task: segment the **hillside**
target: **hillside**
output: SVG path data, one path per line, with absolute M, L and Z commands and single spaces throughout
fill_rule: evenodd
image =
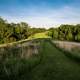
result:
M 29 58 L 24 56 L 23 58 L 17 57 L 17 55 L 13 55 L 11 57 L 10 53 L 11 55 L 10 51 L 12 50 L 8 51 L 8 50 L 10 47 L 9 46 L 6 50 L 8 54 L 7 56 L 3 56 L 3 58 L 4 59 L 0 60 L 1 65 L 0 63 L 0 79 L 3 80 L 27 80 L 25 79 L 30 80 L 80 80 L 80 74 L 79 76 L 80 70 L 80 66 L 79 62 L 78 62 L 74 59 L 72 59 L 72 58 L 65 55 L 65 52 L 56 47 L 55 46 L 51 41 L 50 39 L 38 39 L 34 40 L 28 41 L 26 43 L 26 41 L 21 44 L 22 46 L 23 44 L 22 49 L 23 49 L 21 53 L 23 54 L 25 52 L 26 55 L 27 53 L 27 50 L 29 49 L 33 51 L 29 53 L 33 53 L 33 55 L 30 57 Z M 16 54 L 21 54 L 17 51 L 13 50 L 13 54 L 16 52 Z M 38 49 L 34 48 L 34 46 L 37 42 L 37 48 Z M 26 49 L 26 45 L 28 47 L 31 45 L 31 47 L 30 48 Z M 17 49 L 15 48 L 16 50 L 21 49 L 21 47 L 17 47 Z M 38 54 L 34 54 L 36 52 L 35 49 L 38 51 Z M 14 47 L 10 48 L 13 49 L 12 48 L 14 49 Z M 32 46 L 31 44 L 33 44 L 33 46 Z M 25 43 L 25 47 L 24 45 Z M 25 49 L 26 51 L 24 51 Z M 67 51 L 66 53 L 68 53 Z
M 45 32 L 37 33 L 32 35 L 28 37 L 28 39 L 32 39 L 41 38 L 52 38 L 46 34 L 49 33 L 47 31 Z

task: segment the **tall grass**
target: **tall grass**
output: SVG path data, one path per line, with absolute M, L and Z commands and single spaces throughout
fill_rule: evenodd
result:
M 14 46 L 8 46 L 0 48 L 1 53 L 0 51 L 1 56 L 0 65 L 0 80 L 26 80 L 26 79 L 30 80 L 31 76 L 31 72 L 33 68 L 34 69 L 39 63 L 40 65 L 40 61 L 41 59 L 40 54 L 32 55 L 32 56 L 28 58 L 27 56 L 25 59 L 25 55 L 22 59 L 21 55 L 22 56 L 23 53 L 24 55 L 24 50 L 28 51 L 26 50 L 29 45 L 27 46 L 28 45 L 24 46 L 17 47 L 16 45 Z M 33 41 L 31 42 L 34 43 L 38 44 L 39 43 L 40 45 L 40 41 L 38 40 Z
M 69 58 L 74 60 L 78 62 L 80 62 L 80 48 L 79 47 L 75 47 L 73 48 L 69 51 L 64 48 L 61 48 L 52 42 L 52 40 L 48 41 L 60 51 L 64 53 L 64 55 L 68 56 Z
M 79 76 L 80 70 L 80 64 L 75 61 L 64 55 L 65 54 L 65 52 L 60 49 L 59 49 L 53 44 L 52 43 L 50 39 L 38 39 L 32 42 L 36 43 L 40 43 L 39 48 L 39 54 L 37 55 L 32 55 L 32 56 L 28 58 L 24 58 L 18 57 L 15 58 L 16 54 L 13 55 L 13 57 L 8 57 L 9 56 L 8 55 L 1 60 L 0 61 L 0 80 L 80 80 L 80 74 Z M 17 53 L 16 50 L 18 50 L 14 48 L 12 53 Z M 7 51 L 7 53 L 9 53 L 10 56 L 10 52 L 12 51 Z M 8 59 L 4 59 L 7 57 L 9 58 Z M 67 53 L 66 51 L 66 55 Z

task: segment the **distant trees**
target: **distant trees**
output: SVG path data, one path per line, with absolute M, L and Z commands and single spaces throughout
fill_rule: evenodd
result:
M 53 39 L 62 40 L 75 41 L 80 42 L 80 24 L 76 24 L 78 25 L 60 25 L 60 27 L 56 28 L 50 28 L 48 33 L 49 37 L 50 35 Z M 50 34 L 49 35 L 49 33 L 50 33 Z
M 15 24 L 16 23 L 9 23 L 5 20 L 0 17 L 0 43 L 6 43 L 20 40 L 25 39 L 26 39 L 31 35 L 35 34 L 36 33 L 45 31 L 45 29 L 43 28 L 31 28 L 27 23 L 23 22 Z
M 36 33 L 38 33 L 47 31 L 48 32 L 47 35 L 51 37 L 55 40 L 60 40 L 75 41 L 80 42 L 80 24 L 74 25 L 60 25 L 60 27 L 56 28 L 51 28 L 47 30 L 44 28 L 31 28 L 27 23 L 23 22 L 15 24 L 16 23 L 9 23 L 5 20 L 0 17 L 0 45 L 2 43 L 6 43 L 10 42 L 17 41 L 24 39 L 26 39 L 30 36 Z

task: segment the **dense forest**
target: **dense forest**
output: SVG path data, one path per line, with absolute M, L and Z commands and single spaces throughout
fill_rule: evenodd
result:
M 17 41 L 24 39 L 26 39 L 30 36 L 36 33 L 39 33 L 47 31 L 47 35 L 56 40 L 64 40 L 73 41 L 80 42 L 80 24 L 74 25 L 61 25 L 57 28 L 51 28 L 47 29 L 43 28 L 31 28 L 28 24 L 24 22 L 16 23 L 17 24 L 13 23 L 8 23 L 7 20 L 5 20 L 0 17 L 0 44 L 5 43 L 7 43 Z
M 60 25 L 60 27 L 56 28 L 50 28 L 49 31 L 51 32 L 48 32 L 48 35 L 52 37 L 53 39 L 58 40 L 62 40 L 73 41 L 80 42 L 80 24 L 74 25 L 69 25 L 65 24 L 67 25 Z
M 18 40 L 26 39 L 30 36 L 36 33 L 44 32 L 46 30 L 43 28 L 31 28 L 27 23 L 23 22 L 15 24 L 16 23 L 9 23 L 5 20 L 0 17 L 0 43 L 7 43 L 15 41 L 20 41 Z

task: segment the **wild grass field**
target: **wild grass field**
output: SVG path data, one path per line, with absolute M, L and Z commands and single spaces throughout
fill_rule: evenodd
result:
M 0 80 L 80 80 L 80 0 L 0 0 Z
M 7 56 L 3 55 L 2 59 L 0 61 L 0 80 L 80 80 L 80 62 L 76 60 L 77 58 L 76 56 L 73 58 L 70 57 L 74 55 L 68 56 L 66 55 L 70 55 L 70 53 L 66 51 L 61 50 L 60 48 L 56 47 L 54 43 L 52 43 L 51 39 L 47 38 L 49 39 L 45 39 L 41 38 L 43 39 L 36 39 L 32 40 L 29 42 L 28 43 L 25 41 L 25 47 L 24 44 L 24 43 L 20 44 L 23 45 L 22 47 L 11 47 L 10 45 L 10 47 L 6 49 L 6 52 L 7 50 L 9 54 Z M 31 53 L 33 53 L 29 58 L 24 56 L 25 57 L 16 57 L 19 56 L 14 54 L 15 53 L 20 55 L 23 54 L 29 54 L 27 53 L 27 49 L 26 47 L 28 47 L 29 46 L 28 50 L 32 50 L 32 52 L 28 52 Z M 34 50 L 37 48 L 38 54 L 37 53 L 36 55 Z M 13 52 L 13 55 L 11 55 L 10 51 L 12 51 Z M 30 44 L 36 45 L 34 47 Z M 4 46 L 3 53 L 5 50 L 5 48 Z M 21 49 L 22 51 L 22 52 L 20 51 Z M 37 45 L 34 44 L 39 44 Z M 25 51 L 26 49 L 26 53 Z M 35 49 L 35 47 L 36 46 L 36 47 Z

